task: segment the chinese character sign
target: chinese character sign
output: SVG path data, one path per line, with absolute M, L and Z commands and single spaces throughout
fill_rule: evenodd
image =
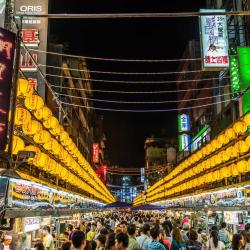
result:
M 227 27 L 227 19 L 226 15 L 213 15 L 211 16 L 201 16 L 200 21 L 201 19 L 201 36 L 202 46 L 203 68 L 206 69 L 216 69 L 220 70 L 222 68 L 229 68 L 228 40 Z M 201 13 L 208 12 L 225 12 L 225 10 L 200 10 Z
M 181 132 L 186 132 L 190 130 L 190 119 L 189 115 L 185 114 L 182 114 L 178 116 L 178 131 Z
M 180 135 L 179 136 L 179 151 L 189 151 L 190 149 L 190 135 L 186 134 L 182 134 Z
M 8 118 L 10 106 L 10 98 L 12 78 L 13 63 L 14 59 L 15 45 L 15 34 L 1 28 L 0 29 L 0 150 L 4 150 L 6 145 L 7 140 L 8 122 Z
M 99 144 L 95 143 L 94 145 L 93 143 L 92 150 L 92 162 L 95 163 L 99 163 Z

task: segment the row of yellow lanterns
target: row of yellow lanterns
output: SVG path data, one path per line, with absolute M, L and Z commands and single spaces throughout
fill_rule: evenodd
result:
M 221 169 L 213 171 L 213 172 L 205 174 L 199 177 L 182 184 L 169 189 L 165 191 L 160 192 L 150 197 L 147 197 L 147 202 L 158 200 L 162 198 L 167 198 L 172 195 L 188 191 L 201 186 L 205 184 L 209 184 L 215 182 L 221 181 L 226 178 L 231 177 L 236 177 L 240 175 L 245 173 L 250 172 L 250 158 L 247 160 L 242 160 L 236 163 L 237 164 L 232 164 L 228 166 L 222 167 Z M 135 201 L 137 204 L 143 201 L 140 199 Z
M 99 184 L 94 186 L 101 192 L 105 194 L 109 199 L 113 201 L 113 196 L 109 192 L 106 187 L 97 176 L 94 171 L 89 164 L 82 155 L 68 134 L 59 123 L 57 119 L 53 116 L 51 110 L 45 106 L 43 99 L 39 96 L 33 94 L 33 90 L 27 80 L 19 79 L 18 83 L 17 94 L 18 97 L 24 98 L 24 104 L 27 109 L 21 107 L 17 107 L 15 123 L 17 126 L 21 126 L 23 131 L 26 135 L 33 136 L 33 140 L 37 143 L 43 145 L 44 148 L 49 151 L 52 151 L 52 154 L 63 160 L 64 163 L 73 168 L 74 172 L 79 172 L 81 168 L 81 175 L 85 177 L 89 176 L 87 179 L 92 182 L 91 178 L 93 178 L 93 184 Z M 27 110 L 28 108 L 39 121 L 32 119 L 31 113 Z M 51 135 L 57 136 L 58 141 L 51 137 Z M 80 166 L 87 169 L 88 173 L 85 172 Z M 43 124 L 43 125 L 39 122 L 40 120 Z M 47 130 L 43 129 L 44 126 Z
M 232 146 L 230 146 L 224 150 L 221 151 L 217 154 L 200 163 L 199 164 L 177 176 L 176 177 L 165 184 L 152 191 L 147 194 L 150 196 L 162 191 L 165 188 L 169 188 L 174 185 L 181 182 L 202 172 L 211 168 L 219 165 L 235 158 L 239 155 L 242 155 L 248 152 L 250 147 L 250 135 L 244 140 L 240 140 L 237 142 Z
M 233 124 L 233 126 L 227 129 L 206 145 L 195 153 L 189 157 L 180 164 L 169 174 L 149 188 L 148 191 L 149 192 L 157 188 L 157 187 L 162 185 L 163 183 L 168 181 L 178 175 L 182 172 L 187 168 L 194 164 L 203 158 L 213 153 L 220 148 L 236 138 L 238 136 L 245 134 L 247 130 L 247 127 L 250 126 L 250 114 L 248 114 L 243 117 L 243 120 L 238 121 Z
M 39 169 L 45 172 L 58 177 L 64 181 L 85 191 L 106 202 L 108 202 L 108 199 L 104 197 L 98 192 L 92 188 L 90 186 L 75 175 L 73 174 L 61 165 L 54 160 L 50 158 L 47 154 L 43 153 L 39 148 L 32 145 L 25 146 L 25 144 L 23 140 L 19 137 L 14 135 L 13 140 L 13 152 L 14 154 L 18 153 L 19 150 L 30 151 L 31 151 L 35 152 L 35 156 L 34 158 L 30 158 L 28 159 L 28 163 L 35 166 Z

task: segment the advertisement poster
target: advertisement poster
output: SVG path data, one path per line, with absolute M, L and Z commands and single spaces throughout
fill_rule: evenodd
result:
M 15 49 L 15 34 L 1 28 L 0 29 L 0 151 L 4 150 L 6 146 L 7 140 L 8 125 L 8 121 L 10 105 L 10 100 L 12 81 L 13 66 Z
M 201 39 L 203 63 L 203 70 L 220 70 L 223 68 L 228 68 L 229 66 L 228 40 L 227 21 L 227 15 L 210 15 L 206 16 L 200 16 L 201 35 Z M 205 9 L 200 10 L 201 13 L 208 12 L 225 12 L 225 10 Z

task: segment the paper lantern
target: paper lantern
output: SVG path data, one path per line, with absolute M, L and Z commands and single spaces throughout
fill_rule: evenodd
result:
M 52 115 L 52 111 L 46 106 L 45 106 L 41 109 L 42 115 L 42 119 L 44 120 L 48 120 Z
M 36 143 L 41 144 L 47 143 L 51 138 L 51 136 L 49 132 L 45 130 L 41 130 L 40 132 L 36 134 L 33 138 Z
M 245 140 L 246 144 L 250 147 L 250 136 L 249 134 Z
M 17 84 L 17 96 L 20 97 L 24 97 L 31 96 L 33 92 L 33 86 L 27 81 L 29 80 L 23 79 L 18 79 Z
M 236 164 L 233 164 L 230 166 L 232 171 L 232 176 L 235 177 L 239 175 L 238 169 Z
M 12 154 L 14 154 L 15 155 L 19 153 L 17 152 L 24 150 L 25 146 L 25 144 L 23 140 L 19 137 L 14 135 L 13 137 L 12 144 Z
M 69 136 L 67 132 L 65 131 L 63 131 L 60 135 L 60 141 L 63 142 L 69 140 Z
M 246 114 L 243 119 L 243 121 L 247 124 L 245 125 L 250 126 L 250 114 Z
M 19 107 L 16 108 L 15 117 L 15 125 L 20 126 L 31 121 L 31 115 L 29 111 L 23 108 Z
M 26 97 L 24 103 L 26 108 L 33 111 L 40 109 L 44 106 L 44 102 L 43 100 L 40 96 L 36 95 L 31 95 L 30 97 Z
M 49 156 L 44 153 L 41 153 L 41 155 L 38 161 L 38 166 L 44 170 L 45 172 L 47 169 L 47 167 L 50 159 Z
M 23 132 L 27 135 L 34 135 L 38 133 L 42 130 L 42 126 L 38 121 L 32 120 L 27 123 L 23 124 L 22 128 Z
M 246 153 L 247 151 L 248 153 L 249 147 L 248 145 L 245 141 L 241 140 L 236 143 L 238 147 L 239 152 L 242 154 Z
M 54 128 L 59 125 L 59 123 L 57 119 L 58 118 L 56 118 L 53 116 L 51 116 L 48 120 L 44 121 L 43 124 L 45 128 L 50 129 Z
M 48 151 L 54 150 L 52 149 L 59 146 L 57 141 L 53 138 L 52 138 L 42 146 Z
M 236 136 L 235 132 L 233 128 L 230 128 L 226 130 L 225 133 L 226 137 L 230 140 L 234 139 Z
M 248 164 L 248 162 L 244 160 L 240 161 L 237 163 L 237 169 L 239 173 L 243 173 L 247 172 Z
M 62 130 L 63 132 L 63 127 L 62 126 L 58 124 L 57 126 L 52 129 L 50 129 L 50 133 L 56 136 L 61 134 Z

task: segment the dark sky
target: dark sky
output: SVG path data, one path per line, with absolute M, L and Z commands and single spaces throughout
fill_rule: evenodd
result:
M 198 18 L 174 18 L 172 19 L 131 19 L 67 20 L 52 20 L 50 28 L 51 34 L 57 37 L 59 42 L 68 43 L 68 52 L 79 55 L 95 57 L 135 59 L 160 59 L 181 58 L 187 41 L 198 37 Z M 98 112 L 104 115 L 104 127 L 107 138 L 109 154 L 112 163 L 125 167 L 144 167 L 144 139 L 152 135 L 159 136 L 163 134 L 167 137 L 177 138 L 177 112 L 153 113 L 130 113 L 108 112 Z M 51 4 L 50 13 L 125 13 L 134 12 L 138 13 L 153 12 L 174 12 L 195 11 L 205 7 L 205 0 L 120 0 L 59 0 L 52 0 Z M 178 63 L 144 63 L 108 62 L 89 60 L 87 62 L 90 70 L 134 72 L 148 72 L 171 71 L 177 70 Z M 175 89 L 174 85 L 164 84 L 126 84 L 104 83 L 94 83 L 94 89 L 130 91 L 150 91 Z M 137 101 L 152 101 L 175 100 L 176 96 L 172 94 L 139 95 L 105 94 L 96 94 L 95 98 L 114 100 Z M 168 109 L 175 108 L 176 104 L 128 104 L 115 104 L 95 103 L 95 107 L 121 109 Z M 149 81 L 174 80 L 173 76 L 145 76 L 135 77 L 92 74 L 92 79 L 103 79 L 137 81 Z

